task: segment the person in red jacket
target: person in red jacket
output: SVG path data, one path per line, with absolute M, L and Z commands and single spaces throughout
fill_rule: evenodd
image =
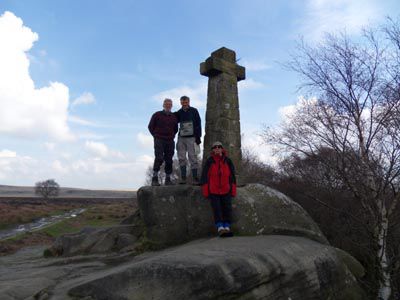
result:
M 212 146 L 212 152 L 210 157 L 206 161 L 203 167 L 201 179 L 202 189 L 203 196 L 209 199 L 213 210 L 215 224 L 218 232 L 220 235 L 230 233 L 231 229 L 232 202 L 232 197 L 236 197 L 236 182 L 234 165 L 224 149 L 221 142 L 215 142 Z

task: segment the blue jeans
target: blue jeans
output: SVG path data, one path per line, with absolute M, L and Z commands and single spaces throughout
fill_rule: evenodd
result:
M 215 223 L 221 223 L 219 222 L 227 223 L 231 224 L 232 212 L 232 206 L 231 195 L 229 194 L 222 195 L 210 194 L 208 198 L 209 198 L 211 206 L 213 211 L 214 219 Z

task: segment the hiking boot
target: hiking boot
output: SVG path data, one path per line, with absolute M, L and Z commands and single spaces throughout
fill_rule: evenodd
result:
M 193 169 L 191 170 L 192 172 L 192 185 L 199 185 L 200 183 L 199 181 L 197 169 Z
M 192 185 L 199 185 L 199 181 L 197 169 L 193 169 L 191 170 L 192 172 Z
M 151 185 L 154 186 L 160 186 L 160 184 L 158 180 L 158 176 L 154 176 L 153 178 L 152 176 L 152 180 Z
M 218 234 L 221 235 L 226 233 L 227 232 L 224 227 L 221 226 L 217 228 Z
M 174 183 L 172 182 L 170 177 L 166 177 L 165 180 L 165 185 L 174 185 Z
M 222 234 L 226 233 L 226 231 L 222 222 L 217 222 L 216 225 L 217 230 L 218 234 L 218 235 L 222 235 Z
M 224 221 L 223 226 L 226 232 L 230 232 L 231 231 L 230 227 L 230 223 L 229 222 L 225 222 Z

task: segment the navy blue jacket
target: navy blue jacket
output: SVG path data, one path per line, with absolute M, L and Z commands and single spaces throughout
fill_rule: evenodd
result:
M 201 119 L 199 113 L 197 109 L 189 106 L 188 110 L 184 111 L 181 107 L 178 111 L 174 113 L 178 120 L 178 122 L 191 121 L 193 122 L 193 126 L 194 134 L 192 137 L 194 136 L 196 138 L 200 139 L 202 134 L 201 123 Z

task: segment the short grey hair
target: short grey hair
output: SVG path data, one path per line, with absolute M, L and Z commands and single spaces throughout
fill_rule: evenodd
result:
M 168 98 L 165 98 L 163 102 L 163 103 L 170 102 L 172 103 L 172 100 Z

